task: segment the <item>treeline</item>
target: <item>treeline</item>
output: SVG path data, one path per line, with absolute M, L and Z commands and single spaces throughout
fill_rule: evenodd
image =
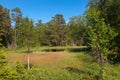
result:
M 0 6 L 0 36 L 2 39 L 1 43 L 6 47 L 9 48 L 16 48 L 28 46 L 60 46 L 73 45 L 77 46 L 81 45 L 85 45 L 84 40 L 85 36 L 85 25 L 84 18 L 82 16 L 78 16 L 70 18 L 70 20 L 68 24 L 67 25 L 62 14 L 56 14 L 50 21 L 46 23 L 42 23 L 42 20 L 38 20 L 38 22 L 36 23 L 31 19 L 27 17 L 22 17 L 22 13 L 20 9 L 21 8 L 15 8 L 11 10 L 7 10 L 9 9 L 2 7 L 4 6 Z

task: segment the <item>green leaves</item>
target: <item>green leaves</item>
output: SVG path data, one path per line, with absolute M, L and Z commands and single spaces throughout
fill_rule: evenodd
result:
M 106 2 L 102 1 L 94 1 L 94 0 L 89 2 L 93 3 L 95 4 L 91 4 L 86 12 L 86 16 L 88 23 L 88 40 L 91 41 L 87 43 L 91 46 L 91 47 L 93 50 L 94 55 L 97 57 L 98 62 L 102 67 L 104 63 L 104 61 L 106 58 L 106 54 L 107 54 L 111 51 L 109 50 L 113 39 L 117 36 L 117 34 L 113 28 L 111 28 L 111 27 L 106 21 L 105 14 L 106 16 L 106 10 L 104 9 L 108 9 L 104 6 L 106 6 Z
M 84 44 L 84 40 L 86 35 L 86 30 L 85 21 L 83 16 L 75 16 L 71 18 L 70 17 L 70 21 L 67 28 L 67 32 L 68 44 L 77 45 L 83 45 Z
M 23 46 L 28 48 L 29 51 L 30 48 L 30 46 L 31 48 L 34 41 L 34 34 L 35 36 L 34 32 L 34 28 L 33 30 L 34 24 L 33 26 L 33 21 L 26 17 L 27 18 L 23 18 L 21 24 L 20 22 L 20 26 L 18 28 L 19 32 L 18 39 L 18 45 L 23 47 Z
M 95 26 L 90 26 L 88 27 L 89 31 L 88 33 L 89 37 L 89 40 L 92 42 L 88 44 L 92 45 L 91 46 L 95 48 L 98 47 L 101 49 L 107 48 L 108 50 L 109 48 L 110 42 L 113 38 L 114 40 L 114 37 L 118 34 L 111 28 L 110 27 L 110 26 L 105 24 L 103 20 L 99 20 L 99 22 L 97 23 L 92 24 Z
M 8 9 L 3 7 L 3 6 L 0 5 L 0 38 L 3 40 L 1 41 L 3 44 L 3 46 L 8 47 L 9 42 L 10 44 L 10 39 L 7 38 L 10 38 L 10 34 L 9 36 L 10 32 L 10 28 L 11 26 L 10 19 L 9 10 Z
M 0 67 L 2 67 L 7 64 L 7 60 L 6 56 L 2 53 L 0 53 Z M 2 52 L 1 50 L 0 52 Z

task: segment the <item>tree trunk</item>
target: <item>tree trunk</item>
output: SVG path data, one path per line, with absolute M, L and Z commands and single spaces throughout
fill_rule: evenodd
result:
M 104 63 L 103 54 L 100 50 L 99 48 L 98 50 L 98 55 L 99 65 L 101 66 L 100 73 L 100 77 L 101 75 L 100 79 L 103 80 L 104 80 Z
M 28 58 L 28 69 L 30 69 L 30 39 L 27 39 L 27 48 L 28 52 L 27 50 Z
M 30 68 L 30 56 L 28 52 L 28 58 L 27 63 L 28 61 L 27 67 L 28 65 L 28 71 Z
M 98 57 L 100 66 L 103 67 L 104 63 L 103 56 L 102 52 L 99 50 L 98 51 Z
M 15 26 L 14 33 L 14 47 L 16 50 L 17 45 L 16 44 L 16 28 Z

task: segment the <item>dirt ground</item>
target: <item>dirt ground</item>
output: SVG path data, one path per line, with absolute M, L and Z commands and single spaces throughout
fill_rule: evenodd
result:
M 60 59 L 65 57 L 68 53 L 66 52 L 46 52 L 42 53 L 37 53 L 33 54 L 35 53 L 29 54 L 30 58 L 30 64 L 38 64 L 39 65 L 40 64 L 53 63 Z M 26 62 L 27 64 L 27 60 L 28 54 L 9 54 L 8 56 L 10 63 L 14 63 L 14 62 L 18 61 L 25 64 Z

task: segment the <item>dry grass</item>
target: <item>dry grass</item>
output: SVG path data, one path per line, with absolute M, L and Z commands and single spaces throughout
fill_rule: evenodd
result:
M 37 66 L 35 67 L 48 68 L 52 70 L 55 69 L 55 70 L 59 70 L 59 71 L 63 70 L 68 67 L 82 68 L 81 67 L 83 66 L 83 62 L 81 61 L 77 58 L 77 54 L 66 52 L 42 52 L 38 53 L 34 53 L 30 54 L 30 64 Z M 18 61 L 24 64 L 27 64 L 27 57 L 28 55 L 23 53 L 21 54 L 13 54 L 11 53 L 7 56 L 9 56 L 9 61 L 11 64 L 12 65 L 17 61 Z
M 68 55 L 68 53 L 66 52 L 40 52 L 42 53 L 30 54 L 30 64 L 38 64 L 39 65 L 40 64 L 53 63 L 59 60 L 60 59 L 61 59 Z M 8 57 L 9 57 L 9 61 L 12 63 L 17 62 L 15 61 L 20 61 L 22 63 L 26 64 L 27 62 L 27 60 L 28 54 L 9 54 Z

